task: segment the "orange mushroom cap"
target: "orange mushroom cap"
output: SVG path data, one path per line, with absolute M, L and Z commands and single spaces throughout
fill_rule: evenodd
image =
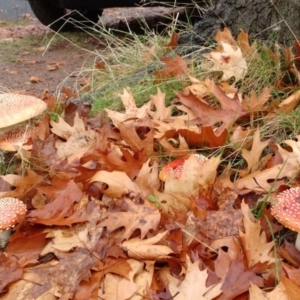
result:
M 6 197 L 8 198 L 1 198 L 0 201 L 0 231 L 3 231 L 11 228 L 15 226 L 20 220 L 22 218 L 25 216 L 27 209 L 25 204 L 21 201 L 16 198 Z
M 184 162 L 190 157 L 190 155 L 175 160 L 165 165 L 160 172 L 159 175 L 160 180 L 165 181 L 166 181 L 167 177 L 173 172 L 174 175 L 177 179 L 181 178 L 182 173 L 183 169 Z M 204 156 L 199 154 L 191 154 L 194 156 L 198 158 L 199 167 L 206 163 L 208 161 L 207 157 Z
M 300 187 L 295 187 L 297 188 L 292 188 L 284 191 L 277 195 L 277 203 L 271 209 L 272 215 L 281 223 L 286 227 L 290 229 L 299 233 L 300 231 Z
M 27 95 L 16 94 L 10 93 L 6 93 L 4 94 L 0 94 L 0 128 L 4 128 L 12 126 L 23 122 L 41 114 L 42 112 L 46 110 L 47 106 L 45 102 L 35 97 Z
M 15 151 L 20 147 L 27 143 L 32 133 L 37 133 L 38 131 L 38 127 L 31 127 L 27 128 L 22 128 L 13 130 L 6 133 L 0 136 L 0 149 L 6 151 Z

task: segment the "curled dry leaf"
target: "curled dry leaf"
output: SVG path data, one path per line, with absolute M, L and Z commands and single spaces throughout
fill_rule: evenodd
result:
M 157 245 L 160 241 L 160 240 L 164 238 L 168 232 L 166 231 L 150 238 L 142 240 L 139 238 L 134 238 L 123 242 L 122 245 L 123 250 L 127 251 L 129 257 L 138 259 L 153 260 L 162 258 L 166 258 L 170 254 L 174 253 L 172 249 L 167 246 L 163 245 Z

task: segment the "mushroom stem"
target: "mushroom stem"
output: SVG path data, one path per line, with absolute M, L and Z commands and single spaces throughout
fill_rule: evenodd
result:
M 0 234 L 0 249 L 4 249 L 6 246 L 8 242 L 8 240 L 11 234 L 11 228 L 9 228 L 9 229 L 1 231 Z
M 300 233 L 298 233 L 296 238 L 295 245 L 295 246 L 298 251 L 300 251 Z

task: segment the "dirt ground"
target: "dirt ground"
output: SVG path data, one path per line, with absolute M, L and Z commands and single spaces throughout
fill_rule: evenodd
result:
M 96 56 L 90 53 L 96 49 L 101 49 L 105 48 L 99 39 L 95 39 L 86 34 L 77 34 L 76 39 L 81 46 L 77 47 L 62 39 L 49 43 L 49 40 L 55 35 L 51 32 L 37 20 L 30 16 L 25 16 L 25 20 L 19 20 L 20 25 L 13 24 L 9 21 L 0 21 L 0 67 L 1 71 L 0 82 L 0 91 L 7 90 L 20 92 L 39 96 L 46 89 L 53 94 L 62 85 L 67 86 L 72 88 L 83 76 L 81 71 L 88 66 L 93 65 Z M 170 13 L 164 8 L 130 8 L 120 9 L 112 8 L 104 11 L 101 21 L 107 26 L 111 26 L 125 19 L 129 22 L 138 17 L 149 18 L 153 18 L 153 15 L 159 16 Z M 85 48 L 90 51 L 85 51 L 79 48 Z

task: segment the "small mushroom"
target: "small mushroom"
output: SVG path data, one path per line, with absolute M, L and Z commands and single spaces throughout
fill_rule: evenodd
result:
M 17 225 L 21 219 L 25 216 L 27 209 L 25 204 L 21 201 L 16 198 L 6 197 L 8 198 L 0 198 L 0 249 L 1 249 L 5 248 L 9 238 L 11 234 L 11 229 Z
M 0 94 L 0 149 L 8 151 L 16 151 L 16 147 L 13 145 L 21 146 L 26 143 L 29 137 L 32 130 L 27 128 L 19 128 L 23 123 L 39 115 L 46 110 L 47 106 L 45 102 L 35 97 L 26 95 L 17 94 L 9 93 Z
M 282 192 L 277 195 L 277 199 L 276 204 L 272 206 L 271 211 L 273 216 L 281 223 L 286 227 L 298 233 L 295 244 L 296 249 L 300 251 L 300 187 L 296 187 Z
M 175 178 L 179 179 L 181 178 L 184 162 L 191 156 L 187 156 L 180 158 L 173 161 L 164 166 L 160 172 L 159 175 L 160 180 L 165 181 L 166 181 L 167 177 L 170 176 L 171 172 L 173 172 Z M 199 167 L 200 167 L 205 164 L 208 160 L 207 157 L 204 156 L 199 154 L 191 154 L 198 158 Z

